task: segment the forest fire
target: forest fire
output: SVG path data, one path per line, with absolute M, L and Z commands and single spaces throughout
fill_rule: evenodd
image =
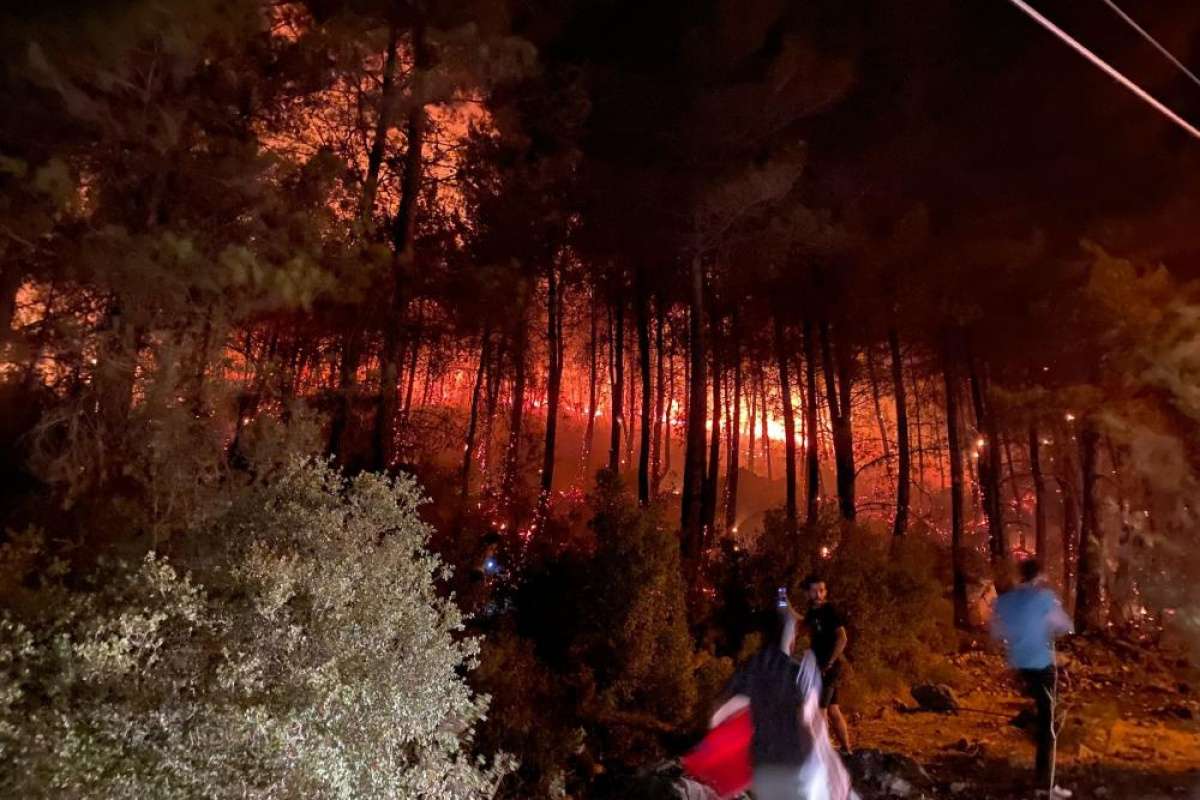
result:
M 933 2 L 918 15 L 899 0 L 776 2 L 202 0 L 85 4 L 51 1 L 0 10 L 0 602 L 0 797 L 495 798 L 767 797 L 776 778 L 789 796 L 962 798 L 1175 797 L 1200 784 L 1200 394 L 1200 278 L 1195 243 L 1200 134 L 1194 127 L 1200 7 L 1087 8 L 1053 1 Z

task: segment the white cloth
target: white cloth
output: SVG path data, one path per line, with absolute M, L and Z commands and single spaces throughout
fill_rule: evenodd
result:
M 857 800 L 857 795 L 852 791 L 849 774 L 831 743 L 824 714 L 819 705 L 821 690 L 820 670 L 814 653 L 807 649 L 802 658 L 798 682 L 803 698 L 800 724 L 807 726 L 814 746 L 808 757 L 796 775 L 797 786 L 793 797 L 805 800 Z

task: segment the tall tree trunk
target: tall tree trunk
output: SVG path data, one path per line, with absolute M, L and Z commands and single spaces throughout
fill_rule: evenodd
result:
M 840 460 L 842 467 L 839 473 L 839 503 L 841 512 L 844 519 L 852 521 L 856 518 L 856 468 L 854 454 L 854 444 L 852 402 L 852 392 L 854 373 L 854 362 L 849 344 L 840 336 L 834 339 L 835 360 L 837 365 L 840 403 Z
M 750 381 L 750 399 L 747 430 L 748 443 L 747 458 L 747 466 L 750 473 L 754 474 L 755 458 L 755 438 L 756 432 L 755 428 L 756 420 L 758 396 L 757 385 L 753 378 L 753 371 Z
M 375 423 L 372 434 L 372 461 L 376 469 L 385 469 L 391 458 L 391 445 L 394 435 L 401 350 L 400 322 L 405 316 L 409 293 L 408 283 L 415 269 L 415 250 L 416 216 L 424 169 L 422 154 L 427 125 L 427 110 L 423 102 L 416 102 L 409 113 L 406 129 L 407 139 L 399 203 L 391 232 L 393 251 L 391 317 L 385 325 L 381 358 L 381 382 L 376 404 Z M 420 21 L 413 27 L 412 40 L 415 73 L 420 74 L 432 67 L 432 55 L 426 39 L 425 25 Z
M 871 387 L 874 413 L 880 437 L 882 453 L 889 473 L 891 472 L 891 450 L 885 422 L 883 416 L 880 397 L 879 383 L 874 358 L 873 347 L 867 346 L 865 350 L 869 381 Z
M 985 392 L 976 362 L 968 342 L 967 349 L 967 361 L 972 400 L 978 429 L 983 435 L 983 445 L 978 455 L 978 479 L 983 501 L 983 508 L 989 531 L 989 550 L 993 563 L 1006 557 L 1008 549 L 1005 537 L 1000 491 L 1000 453 L 996 427 L 985 401 Z
M 208 411 L 204 398 L 204 389 L 210 362 L 210 352 L 214 336 L 213 315 L 213 306 L 210 304 L 206 312 L 199 343 L 193 356 L 193 384 L 191 392 L 192 414 L 197 418 L 207 415 Z M 26 371 L 25 380 L 26 386 L 31 386 L 37 364 L 41 358 L 47 336 L 48 324 L 57 284 L 53 282 L 49 287 L 43 320 L 31 351 L 31 358 Z M 271 325 L 269 360 L 273 360 L 277 349 L 279 334 L 279 325 Z M 259 380 L 259 392 L 263 387 L 265 380 Z
M 345 458 L 346 439 L 352 415 L 353 396 L 357 383 L 357 370 L 361 355 L 362 329 L 356 326 L 343 337 L 338 369 L 338 392 L 331 419 L 330 430 L 326 448 L 326 454 L 340 461 Z
M 628 382 L 627 403 L 626 411 L 623 417 L 623 427 L 625 451 L 624 463 L 630 467 L 633 463 L 633 447 L 634 433 L 638 425 L 638 397 L 639 385 L 631 378 L 635 373 L 640 371 L 637 366 L 637 353 L 635 347 L 630 347 L 627 352 L 627 375 L 632 376 Z
M 705 390 L 706 386 L 705 351 L 703 336 L 703 308 L 704 278 L 701 258 L 699 254 L 693 256 L 691 267 L 691 284 L 689 296 L 689 333 L 690 367 L 687 418 L 687 436 L 681 506 L 685 576 L 694 580 L 697 575 L 703 550 L 702 512 L 705 465 Z
M 821 340 L 822 369 L 825 387 L 826 402 L 834 446 L 835 468 L 840 471 L 841 465 L 837 450 L 840 408 L 837 392 L 834 364 L 828 324 L 823 319 L 820 326 Z M 840 472 L 838 478 L 840 484 Z
M 913 396 L 914 402 L 913 406 L 917 445 L 916 452 L 917 469 L 916 482 L 920 485 L 924 485 L 925 473 L 925 455 L 924 428 L 921 416 L 922 406 L 922 399 L 920 393 L 920 383 L 914 369 L 912 378 Z M 939 465 L 941 461 L 939 457 Z
M 435 374 L 440 367 L 437 363 L 437 341 L 430 341 L 429 353 L 426 359 L 421 395 L 420 408 L 427 408 L 431 405 Z M 405 418 L 409 416 L 411 409 L 411 402 L 405 407 Z M 419 350 L 415 347 L 413 360 L 415 373 L 416 354 Z
M 421 343 L 424 335 L 423 312 L 420 306 L 418 306 L 418 314 L 415 327 L 411 337 L 411 348 L 407 353 L 409 360 L 406 381 L 405 397 L 401 413 L 401 417 L 406 420 L 410 414 L 412 406 L 412 400 L 419 359 Z
M 1070 477 L 1065 478 L 1059 474 L 1057 478 L 1062 498 L 1062 554 L 1063 562 L 1062 566 L 1063 584 L 1062 592 L 1064 605 L 1069 609 L 1074 608 L 1075 584 L 1075 555 L 1079 534 L 1079 510 L 1074 479 Z M 1070 469 L 1071 465 L 1064 465 Z
M 665 409 L 663 475 L 669 474 L 672 468 L 672 460 L 671 456 L 672 448 L 673 411 L 676 386 L 676 370 L 674 356 L 674 344 L 672 344 L 668 357 L 669 368 L 668 373 L 669 386 L 667 392 Z
M 962 629 L 968 626 L 967 600 L 963 542 L 963 478 L 962 450 L 959 438 L 958 381 L 952 335 L 948 330 L 944 336 L 943 365 L 946 399 L 947 452 L 950 464 L 951 482 L 951 546 L 953 581 L 953 600 L 955 624 Z
M 1125 482 L 1122 475 L 1122 463 L 1119 453 L 1110 436 L 1106 436 L 1106 446 L 1114 476 L 1115 499 L 1117 507 L 1120 511 L 1120 527 L 1115 549 L 1116 565 L 1107 584 L 1106 596 L 1110 622 L 1120 630 L 1126 629 L 1134 620 L 1129 613 L 1132 609 L 1126 599 L 1135 588 L 1135 577 L 1132 570 L 1130 546 L 1134 532 Z
M 728 421 L 728 432 L 731 440 L 727 462 L 725 526 L 727 531 L 733 531 L 737 522 L 738 488 L 740 461 L 741 408 L 743 385 L 740 342 L 741 330 L 736 309 L 733 314 L 732 339 L 733 388 L 732 407 L 732 419 Z
M 525 397 L 527 377 L 528 337 L 525 303 L 522 299 L 518 312 L 517 327 L 514 336 L 513 361 L 514 371 L 511 402 L 508 440 L 505 451 L 505 460 L 501 485 L 501 503 L 508 510 L 511 530 L 516 531 L 519 521 L 519 512 L 517 500 L 520 458 L 520 445 L 523 428 Z
M 649 300 L 641 271 L 639 272 L 636 289 L 636 319 L 641 387 L 638 474 L 638 504 L 643 507 L 650 503 L 650 468 L 652 391 L 650 337 Z
M 726 476 L 725 489 L 722 499 L 723 508 L 727 501 L 729 464 L 733 461 L 731 451 L 733 446 L 732 431 L 732 411 L 731 407 L 732 391 L 730 372 L 727 365 L 722 378 L 723 432 L 725 451 Z
M 373 136 L 372 145 L 368 158 L 367 172 L 364 184 L 360 213 L 361 224 L 366 232 L 373 228 L 373 219 L 380 172 L 395 108 L 395 75 L 398 45 L 398 25 L 394 20 L 389 27 L 388 41 L 383 73 L 379 115 Z
M 1013 505 L 1019 512 L 1021 494 L 1015 469 L 1011 441 L 1007 434 L 1001 436 L 1009 481 L 1009 485 Z M 1023 520 L 1019 530 L 1019 546 L 1022 551 L 1026 551 L 1027 543 Z
M 613 371 L 611 389 L 611 419 L 609 456 L 608 469 L 615 475 L 619 474 L 620 468 L 621 427 L 623 418 L 624 388 L 624 308 L 623 296 L 618 292 L 614 300 L 612 348 L 613 354 Z
M 823 320 L 821 325 L 823 358 L 827 399 L 830 411 L 834 450 L 839 510 L 844 520 L 853 521 L 856 512 L 853 446 L 853 434 L 850 421 L 850 374 L 848 348 L 844 343 L 838 343 L 836 360 L 828 322 Z M 835 378 L 835 368 L 840 375 L 841 381 L 840 391 Z
M 805 437 L 807 482 L 806 503 L 806 524 L 812 526 L 817 523 L 819 512 L 820 482 L 820 470 L 818 434 L 818 396 L 816 376 L 816 351 L 813 328 L 810 319 L 806 316 L 803 327 L 803 342 L 806 383 L 805 402 Z
M 709 535 L 714 530 L 717 500 L 717 488 L 719 480 L 721 425 L 721 383 L 723 368 L 720 358 L 720 319 L 715 309 L 710 312 L 710 322 L 712 329 L 712 337 L 709 343 L 710 355 L 712 366 L 712 406 L 711 429 L 709 443 L 709 459 L 707 465 L 708 472 L 704 483 L 703 498 L 703 528 Z
M 500 392 L 500 388 L 507 345 L 506 337 L 501 336 L 497 343 L 494 358 L 490 359 L 485 385 L 485 413 L 484 417 L 481 453 L 482 477 L 486 488 L 494 474 L 495 460 L 494 453 L 494 429 Z
M 1035 424 L 1031 424 L 1028 433 L 1028 445 L 1031 474 L 1034 487 L 1035 499 L 1034 517 L 1035 523 L 1035 541 L 1036 555 L 1045 568 L 1048 552 L 1048 540 L 1046 498 L 1046 485 L 1040 461 L 1040 436 Z
M 780 394 L 783 408 L 785 435 L 785 518 L 788 532 L 794 535 L 797 525 L 795 434 L 795 423 L 793 409 L 791 387 L 788 374 L 787 355 L 784 326 L 780 314 L 777 309 L 773 316 L 774 346 L 779 376 Z
M 547 271 L 547 359 L 548 373 L 544 453 L 537 512 L 537 524 L 539 528 L 543 526 L 549 511 L 549 502 L 552 490 L 555 464 L 557 425 L 563 367 L 562 308 L 561 289 L 559 285 L 557 271 L 551 258 Z
M 897 328 L 893 325 L 888 332 L 897 425 L 898 464 L 896 497 L 897 501 L 893 530 L 894 536 L 902 536 L 906 533 L 910 508 L 911 477 L 910 472 L 910 448 L 908 431 L 907 402 L 903 373 L 903 361 Z
M 108 317 L 108 328 L 101 336 L 94 381 L 100 418 L 110 432 L 116 432 L 124 429 L 133 406 L 136 368 L 142 344 L 143 332 L 140 327 L 127 319 L 117 301 L 112 302 Z
M 1099 434 L 1096 421 L 1090 414 L 1083 418 L 1078 439 L 1082 474 L 1080 545 L 1078 563 L 1078 581 L 1075 611 L 1075 626 L 1080 633 L 1100 631 L 1104 626 L 1107 615 L 1104 605 L 1104 572 L 1103 535 L 1100 529 L 1097 498 L 1098 478 L 1098 454 Z
M 655 351 L 656 365 L 654 415 L 650 468 L 650 497 L 655 500 L 660 493 L 662 473 L 662 463 L 661 458 L 665 408 L 665 392 L 666 388 L 664 355 L 664 312 L 661 294 L 656 298 L 655 333 Z
M 581 451 L 581 470 L 586 479 L 588 476 L 595 434 L 595 419 L 597 411 L 597 356 L 598 312 L 596 298 L 593 290 L 590 318 L 590 324 L 588 344 L 589 371 L 588 386 L 588 410 L 583 441 Z
M 766 382 L 761 365 L 758 370 L 758 379 L 760 394 L 762 401 L 761 426 L 761 439 L 768 482 L 773 481 L 773 467 L 771 455 L 767 401 Z
M 364 230 L 370 232 L 373 226 L 379 174 L 385 154 L 388 133 L 391 128 L 395 109 L 395 72 L 397 60 L 398 25 L 393 22 L 390 26 L 382 80 L 379 114 L 377 118 L 367 165 L 367 173 L 360 202 L 359 217 Z M 334 405 L 326 450 L 327 454 L 339 460 L 344 457 L 345 437 L 350 424 L 353 397 L 357 383 L 357 374 L 361 357 L 364 332 L 360 323 L 351 322 L 349 331 L 341 338 L 338 396 Z
M 484 379 L 487 369 L 490 351 L 490 330 L 485 325 L 481 337 L 481 346 L 479 362 L 472 390 L 470 402 L 468 424 L 465 436 L 463 462 L 460 475 L 460 498 L 465 501 L 469 493 L 471 467 L 475 449 L 479 402 Z

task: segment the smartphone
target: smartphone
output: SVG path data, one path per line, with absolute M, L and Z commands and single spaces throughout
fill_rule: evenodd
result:
M 788 605 L 787 588 L 782 586 L 777 588 L 777 606 L 780 608 L 786 608 Z

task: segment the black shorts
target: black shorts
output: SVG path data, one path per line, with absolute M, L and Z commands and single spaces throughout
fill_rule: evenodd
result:
M 838 686 L 841 678 L 842 666 L 839 661 L 822 674 L 822 686 L 819 701 L 820 708 L 824 709 L 831 705 L 836 705 L 838 702 Z

